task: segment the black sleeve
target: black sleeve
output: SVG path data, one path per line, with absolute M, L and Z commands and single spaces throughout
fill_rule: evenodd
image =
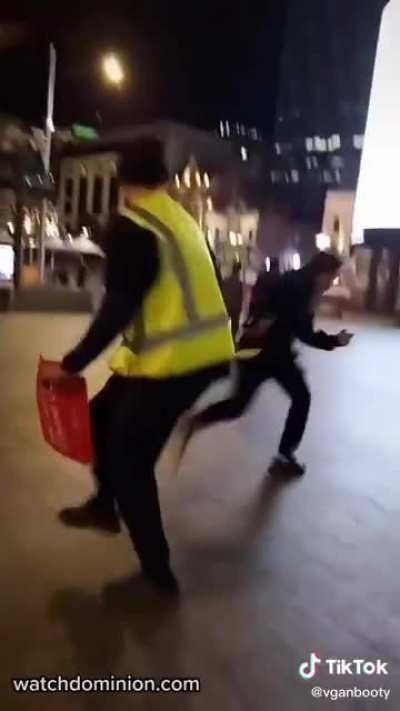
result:
M 329 335 L 325 332 L 321 330 L 317 331 L 314 330 L 313 319 L 313 314 L 305 316 L 303 313 L 294 317 L 293 324 L 295 336 L 305 344 L 322 350 L 330 351 L 339 346 L 338 340 L 336 336 Z
M 126 218 L 119 216 L 114 222 L 108 236 L 106 276 L 106 293 L 101 306 L 87 333 L 76 347 L 64 357 L 62 364 L 64 369 L 72 373 L 78 373 L 93 361 L 134 318 L 148 290 L 156 280 L 159 268 L 159 258 L 156 238 L 152 232 L 135 225 Z
M 221 272 L 215 255 L 206 237 L 206 243 L 210 258 L 212 262 L 214 269 L 215 274 L 217 279 L 218 285 L 222 293 L 222 289 L 223 283 Z

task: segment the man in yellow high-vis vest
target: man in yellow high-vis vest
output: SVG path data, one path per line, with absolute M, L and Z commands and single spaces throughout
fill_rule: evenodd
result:
M 76 348 L 63 359 L 62 363 L 47 374 L 49 380 L 58 380 L 81 371 L 108 346 L 118 333 L 123 333 L 122 342 L 111 359 L 112 376 L 103 389 L 91 402 L 91 416 L 96 459 L 95 474 L 98 493 L 81 506 L 63 510 L 59 516 L 65 524 L 82 528 L 98 528 L 111 533 L 120 531 L 120 517 L 125 522 L 145 575 L 159 587 L 167 591 L 176 591 L 176 581 L 170 567 L 168 546 L 163 530 L 154 468 L 159 455 L 177 420 L 213 381 L 227 374 L 233 351 L 229 322 L 205 239 L 194 219 L 163 189 L 168 177 L 161 143 L 152 137 L 136 141 L 125 150 L 120 162 L 120 174 L 123 202 L 109 236 L 105 299 L 87 334 Z

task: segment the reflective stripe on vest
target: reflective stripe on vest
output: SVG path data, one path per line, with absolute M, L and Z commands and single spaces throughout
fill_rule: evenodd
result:
M 182 294 L 183 308 L 188 321 L 188 325 L 164 332 L 157 333 L 146 337 L 143 308 L 134 322 L 134 335 L 130 338 L 124 333 L 123 340 L 123 345 L 131 350 L 136 354 L 144 353 L 175 340 L 184 340 L 192 338 L 203 333 L 229 325 L 229 316 L 225 314 L 210 318 L 202 318 L 197 310 L 191 287 L 186 265 L 172 230 L 163 223 L 154 215 L 138 205 L 129 205 L 128 209 L 122 209 L 121 213 L 129 217 L 129 213 L 135 213 L 144 220 L 166 239 L 170 251 L 171 265 Z

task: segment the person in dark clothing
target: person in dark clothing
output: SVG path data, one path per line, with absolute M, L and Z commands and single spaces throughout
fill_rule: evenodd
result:
M 240 278 L 241 265 L 239 262 L 235 262 L 233 266 L 231 275 L 226 280 L 222 282 L 222 291 L 228 313 L 231 320 L 231 328 L 233 339 L 235 340 L 239 327 L 240 316 L 242 307 L 243 294 L 242 285 Z
M 170 554 L 163 528 L 154 468 L 160 453 L 177 420 L 212 382 L 228 374 L 233 351 L 228 320 L 211 262 L 199 228 L 186 212 L 168 196 L 163 187 L 168 177 L 164 162 L 162 147 L 156 139 L 140 139 L 123 154 L 120 165 L 120 175 L 127 206 L 113 221 L 107 242 L 106 295 L 95 319 L 80 344 L 65 356 L 61 364 L 49 365 L 43 379 L 50 382 L 60 382 L 83 370 L 123 331 L 124 339 L 110 364 L 114 373 L 103 388 L 89 403 L 95 456 L 94 470 L 97 493 L 81 506 L 65 509 L 59 514 L 63 524 L 81 528 L 95 528 L 110 533 L 120 532 L 120 517 L 126 525 L 146 577 L 163 591 L 177 592 L 177 583 L 170 567 Z M 191 310 L 189 314 L 183 309 L 187 301 Z M 208 344 L 208 331 L 213 335 Z
M 310 408 L 311 396 L 293 346 L 296 339 L 312 347 L 328 351 L 348 345 L 353 335 L 343 331 L 334 336 L 314 329 L 313 322 L 314 311 L 322 295 L 330 286 L 342 265 L 335 255 L 319 252 L 302 270 L 289 272 L 281 276 L 265 273 L 261 275 L 255 287 L 249 313 L 240 341 L 237 356 L 238 378 L 236 390 L 231 398 L 212 405 L 191 420 L 185 444 L 195 432 L 214 423 L 239 418 L 248 407 L 254 395 L 265 381 L 272 378 L 283 388 L 291 400 L 291 404 L 279 447 L 279 451 L 270 468 L 270 472 L 292 475 L 302 475 L 306 468 L 298 462 L 295 455 L 304 433 Z

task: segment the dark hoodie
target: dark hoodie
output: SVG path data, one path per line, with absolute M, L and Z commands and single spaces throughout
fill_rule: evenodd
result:
M 296 355 L 293 349 L 293 343 L 297 339 L 310 346 L 320 349 L 330 351 L 339 345 L 337 337 L 329 335 L 323 331 L 315 331 L 313 322 L 316 303 L 316 273 L 311 264 L 300 270 L 288 272 L 282 275 L 272 275 L 266 272 L 260 276 L 254 288 L 249 313 L 249 317 L 239 344 L 239 348 L 262 348 L 268 358 L 281 360 L 285 358 L 292 358 Z

